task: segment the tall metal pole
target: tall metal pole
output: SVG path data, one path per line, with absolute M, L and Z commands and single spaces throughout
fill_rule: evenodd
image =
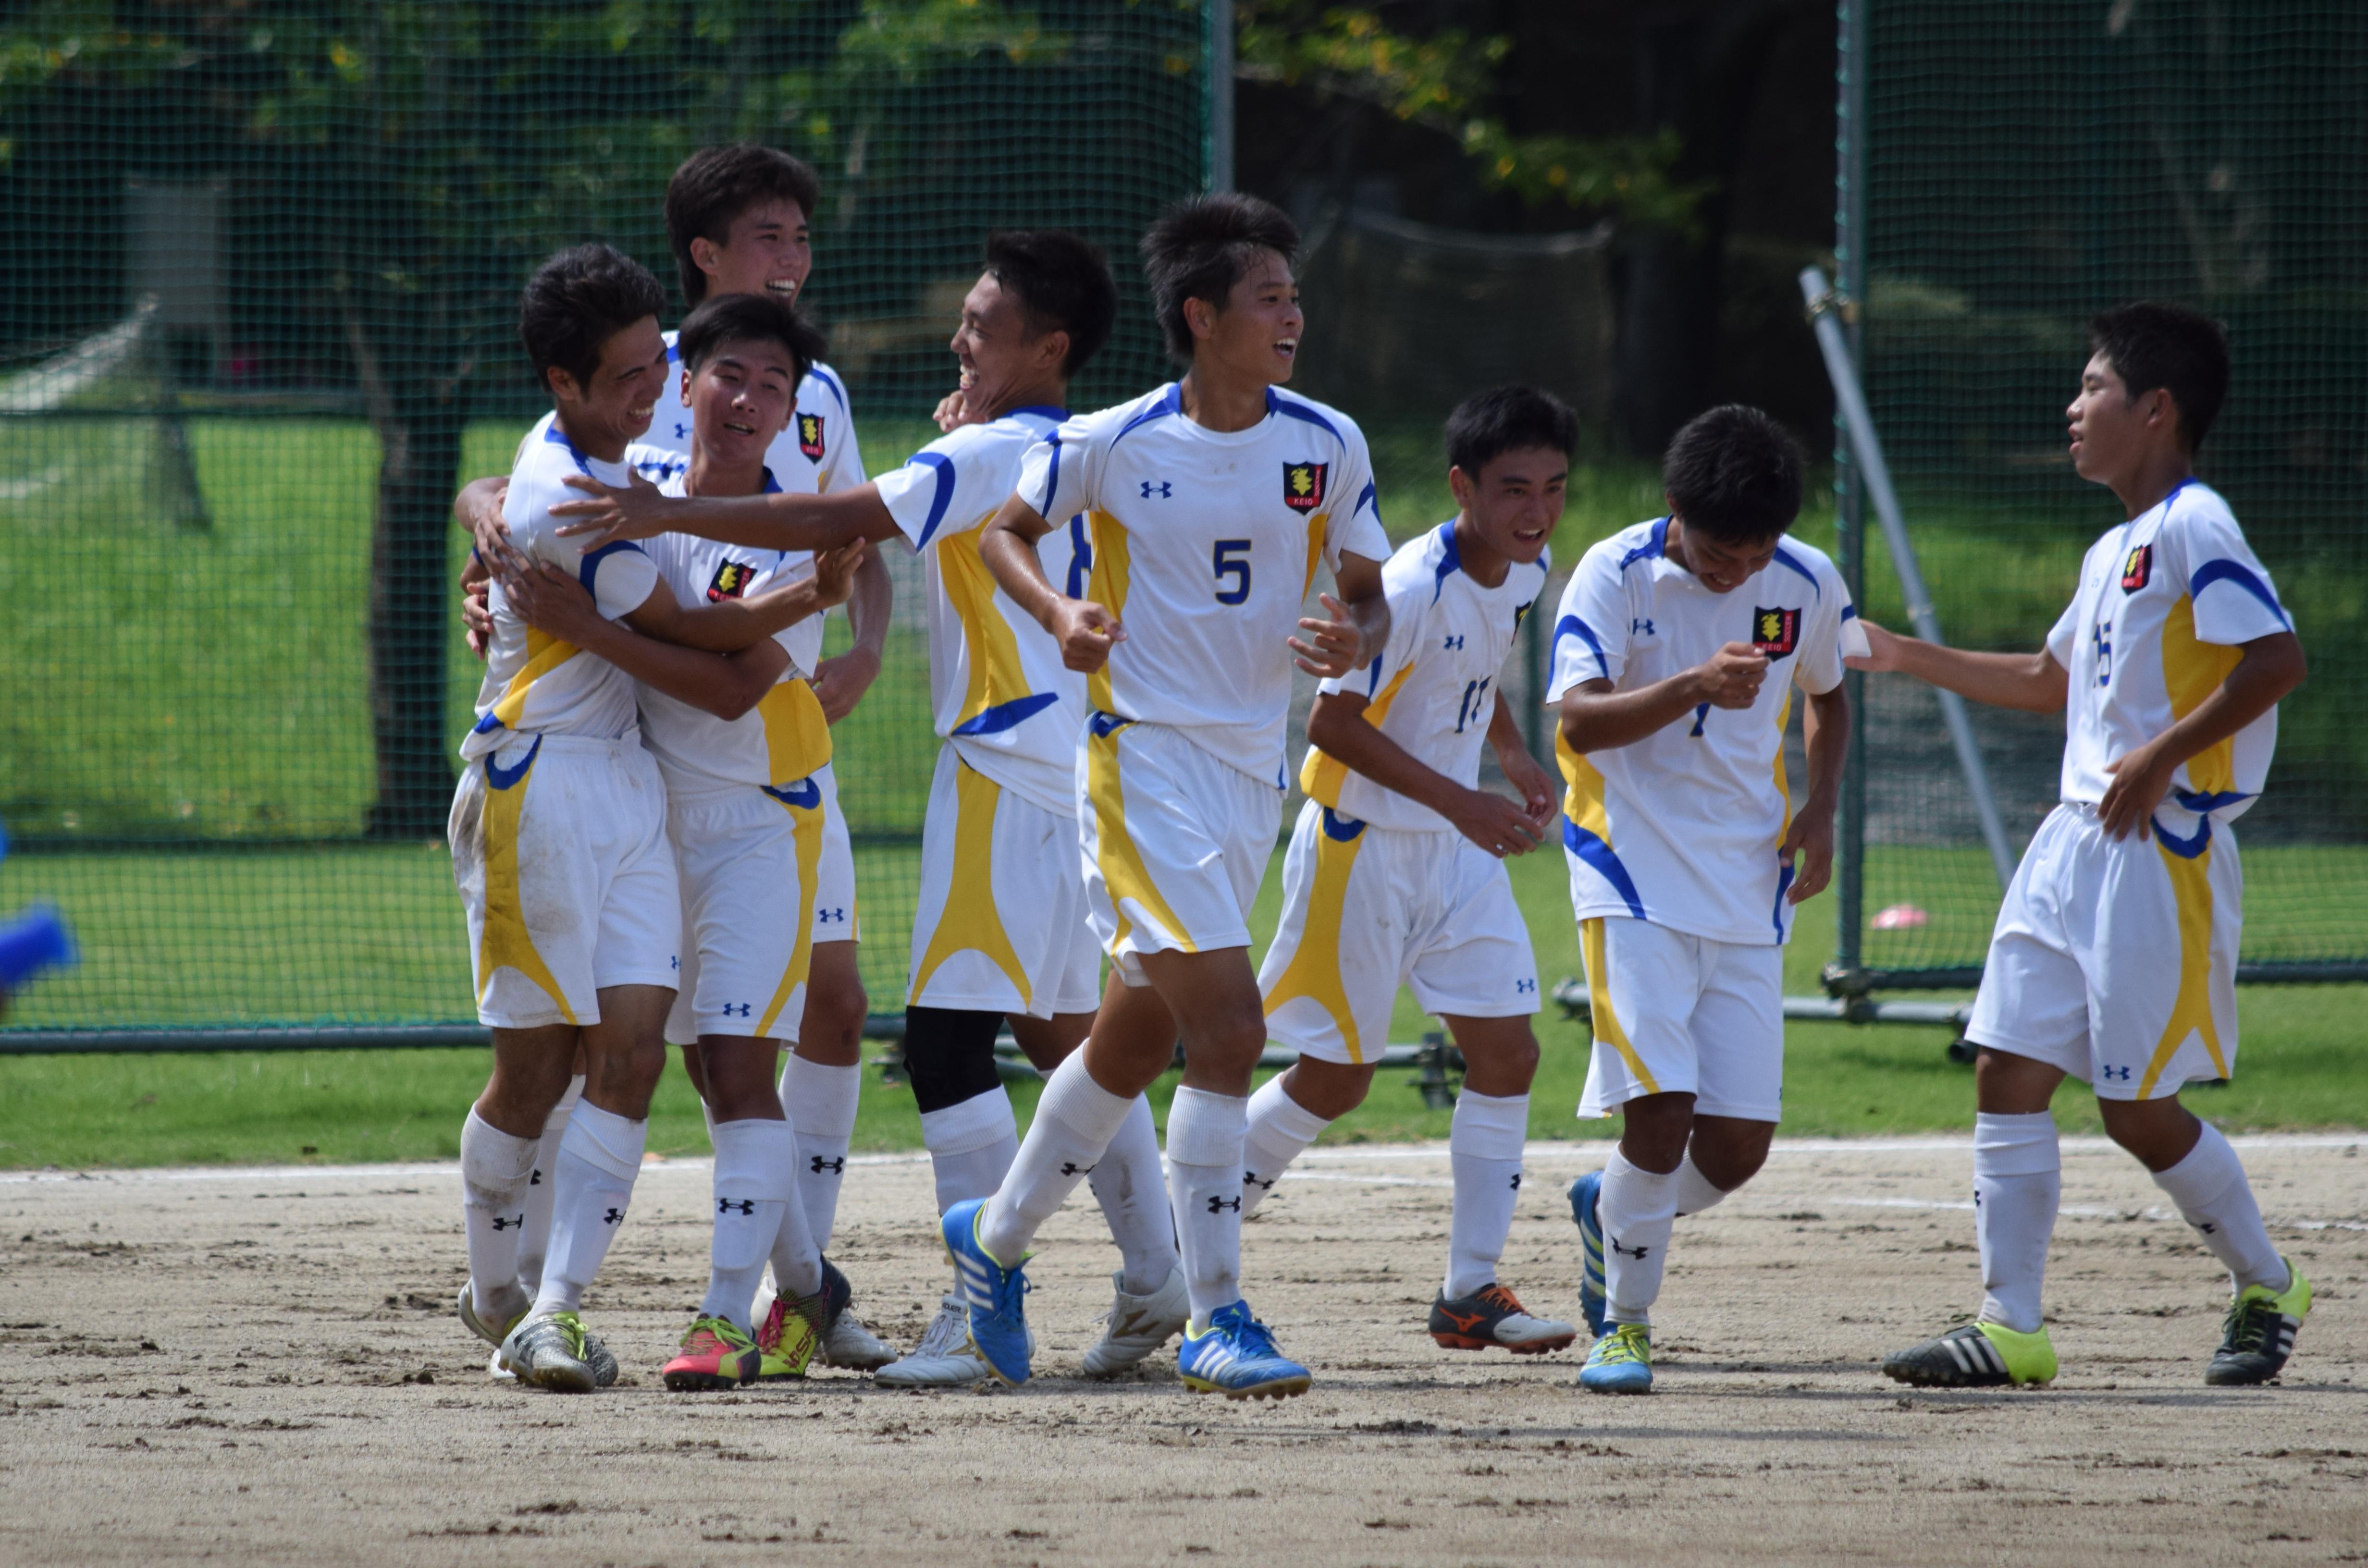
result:
M 1235 188 L 1235 22 L 1232 0 L 1208 0 L 1206 52 L 1207 71 L 1206 189 L 1214 192 Z
M 1855 368 L 1864 366 L 1859 309 L 1865 287 L 1866 80 L 1870 0 L 1841 0 L 1838 15 L 1837 197 L 1835 252 L 1850 358 Z M 1837 931 L 1835 968 L 1848 976 L 1863 968 L 1867 714 L 1864 675 L 1851 671 L 1845 677 L 1846 694 L 1855 719 L 1850 737 L 1837 830 Z M 1865 603 L 1863 537 L 1864 487 L 1853 470 L 1838 402 L 1835 465 L 1837 506 L 1837 564 L 1856 604 Z

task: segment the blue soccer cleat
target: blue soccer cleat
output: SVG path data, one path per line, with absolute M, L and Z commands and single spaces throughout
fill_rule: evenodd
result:
M 1569 1201 L 1582 1239 L 1583 1259 L 1581 1308 L 1590 1334 L 1600 1337 L 1604 1334 L 1607 1296 L 1603 1237 L 1598 1212 L 1599 1197 L 1602 1180 L 1601 1172 L 1591 1172 L 1578 1177 L 1568 1189 Z
M 1196 1334 L 1188 1327 L 1178 1352 L 1178 1370 L 1187 1388 L 1195 1392 L 1217 1392 L 1234 1400 L 1269 1398 L 1278 1400 L 1307 1392 L 1312 1379 L 1306 1368 L 1281 1355 L 1267 1326 L 1254 1319 L 1245 1300 L 1216 1311 L 1208 1328 Z
M 946 1251 L 956 1270 L 958 1293 L 967 1306 L 971 1344 L 996 1379 L 1016 1388 L 1030 1377 L 1030 1341 L 1025 1320 L 1024 1299 L 1030 1288 L 1022 1271 L 1027 1257 L 1008 1268 L 991 1256 L 977 1238 L 977 1227 L 985 1199 L 973 1199 L 955 1204 L 941 1217 L 941 1233 Z
M 1580 1378 L 1581 1386 L 1588 1392 L 1621 1394 L 1640 1394 L 1651 1392 L 1653 1380 L 1650 1360 L 1649 1329 L 1644 1324 L 1614 1324 L 1594 1345 Z

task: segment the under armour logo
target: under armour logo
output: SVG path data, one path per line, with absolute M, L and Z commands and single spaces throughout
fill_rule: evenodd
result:
M 848 920 L 847 911 L 842 907 L 817 909 L 815 917 L 819 924 L 827 924 L 835 922 L 843 924 Z
M 835 1175 L 843 1175 L 845 1156 L 827 1159 L 815 1154 L 810 1157 L 810 1169 L 812 1174 L 820 1175 L 825 1172 Z
M 1445 637 L 1442 646 L 1445 651 L 1461 651 L 1464 648 L 1465 639 L 1462 633 Z
M 2209 1235 L 2216 1233 L 2217 1227 L 2213 1223 L 2208 1221 L 2194 1221 L 2194 1227 L 2201 1234 Z
M 1256 1171 L 1246 1171 L 1244 1175 L 1244 1186 L 1256 1186 L 1263 1191 L 1270 1190 L 1278 1177 L 1260 1178 Z
M 1634 1258 L 1640 1261 L 1645 1256 L 1649 1249 L 1645 1247 L 1630 1248 L 1624 1246 L 1615 1238 L 1608 1238 L 1611 1242 L 1613 1252 L 1619 1255 Z
M 725 1003 L 720 1010 L 723 1017 L 746 1018 L 752 1016 L 752 1005 L 747 1003 Z
M 1522 1183 L 1522 1174 L 1517 1171 L 1511 1174 L 1509 1180 L 1509 1186 L 1512 1190 L 1518 1191 Z
M 2100 1071 L 2101 1078 L 2108 1081 L 2126 1082 L 2131 1079 L 2133 1073 L 2132 1067 L 2125 1065 L 2104 1065 Z
M 1061 1174 L 1066 1176 L 1089 1176 L 1097 1166 L 1093 1165 L 1080 1165 L 1073 1162 L 1064 1161 L 1061 1167 Z
M 604 1217 L 604 1223 L 614 1225 L 620 1221 L 624 1214 L 624 1209 L 618 1207 L 610 1207 L 606 1210 Z
M 678 972 L 680 968 L 679 955 L 670 956 L 669 962 L 671 971 Z
M 677 439 L 688 439 L 689 433 L 689 427 L 683 423 L 677 422 L 673 425 L 674 437 Z
M 540 1186 L 543 1180 L 543 1174 L 539 1168 L 531 1171 L 529 1178 L 529 1186 Z
M 1230 1210 L 1238 1212 L 1242 1206 L 1242 1199 L 1238 1196 L 1224 1198 L 1212 1196 L 1207 1199 L 1208 1212 L 1212 1215 Z
M 745 1216 L 752 1216 L 754 1211 L 754 1200 L 744 1199 L 735 1201 L 728 1199 L 718 1199 L 718 1213 L 737 1212 Z
M 1632 620 L 1632 635 L 1642 636 L 1649 636 L 1656 634 L 1653 620 L 1647 618 L 1640 618 Z
M 1516 988 L 1517 994 L 1533 994 L 1536 991 L 1537 983 L 1534 978 L 1517 980 Z
M 1141 482 L 1141 498 L 1172 498 L 1172 484 L 1167 482 L 1153 482 L 1148 480 Z
M 511 1229 L 523 1227 L 525 1217 L 522 1213 L 515 1218 L 507 1218 L 497 1215 L 494 1216 L 491 1221 L 493 1228 L 497 1233 Z

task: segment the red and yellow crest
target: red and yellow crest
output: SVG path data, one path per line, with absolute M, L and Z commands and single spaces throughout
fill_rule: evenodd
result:
M 825 454 L 825 423 L 823 415 L 800 413 L 795 417 L 801 452 L 809 460 L 819 461 Z
M 1284 464 L 1282 500 L 1289 508 L 1301 513 L 1312 512 L 1321 506 L 1325 498 L 1328 464 L 1315 462 L 1294 462 Z

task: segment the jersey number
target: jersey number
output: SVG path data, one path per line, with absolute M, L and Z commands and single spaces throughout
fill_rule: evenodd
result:
M 1479 718 L 1483 711 L 1492 677 L 1468 682 L 1464 690 L 1455 728 L 1457 733 L 1464 733 L 1468 722 Z
M 1214 542 L 1212 552 L 1212 573 L 1220 584 L 1230 578 L 1234 581 L 1231 587 L 1219 587 L 1214 594 L 1215 602 L 1230 606 L 1244 604 L 1249 596 L 1252 579 L 1251 567 L 1247 556 L 1252 541 L 1248 540 L 1222 540 Z
M 2112 625 L 2110 621 L 2100 620 L 2092 625 L 2092 639 L 2098 668 L 2097 684 L 2100 687 L 2110 686 L 2112 671 Z

